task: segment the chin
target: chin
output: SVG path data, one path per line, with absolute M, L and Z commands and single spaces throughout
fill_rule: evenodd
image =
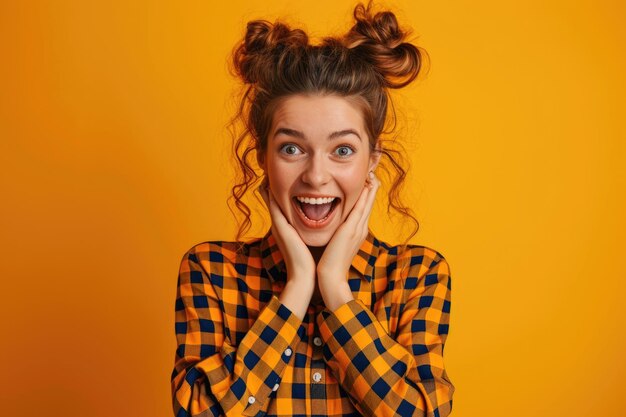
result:
M 314 247 L 323 247 L 327 245 L 332 237 L 333 233 L 329 231 L 307 232 L 304 233 L 298 229 L 298 233 L 303 241 L 307 246 Z

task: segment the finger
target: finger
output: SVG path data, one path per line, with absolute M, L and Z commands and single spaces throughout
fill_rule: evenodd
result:
M 368 208 L 373 202 L 375 195 L 376 178 L 372 175 L 374 174 L 370 172 L 369 176 L 353 209 L 351 215 L 354 214 L 353 218 L 356 223 L 354 224 L 359 224 L 366 213 L 367 215 Z
M 359 229 L 363 228 L 367 228 L 372 210 L 375 200 L 377 192 L 380 186 L 380 182 L 376 176 L 372 173 L 370 173 L 370 181 L 369 190 L 367 196 L 364 209 L 363 214 L 360 219 L 361 221 L 358 227 Z
M 361 191 L 361 193 L 346 219 L 337 231 L 347 229 L 352 231 L 356 231 L 356 228 L 359 223 L 362 216 L 363 207 L 366 199 L 367 188 L 365 186 Z
M 278 227 L 291 227 L 291 226 L 284 215 L 281 209 L 274 198 L 271 188 L 268 191 L 268 196 L 270 213 L 273 223 Z
M 263 183 L 257 188 L 262 197 L 269 211 L 272 218 L 278 214 L 276 210 L 276 204 L 274 198 L 273 200 L 273 195 L 270 189 Z M 282 212 L 279 213 L 282 214 Z
M 270 189 L 266 188 L 265 184 L 261 184 L 258 190 L 262 197 L 268 209 L 272 222 L 272 226 L 281 225 L 284 223 L 284 216 L 274 200 L 273 195 Z
M 381 183 L 380 182 L 373 172 L 371 172 L 370 175 L 370 191 L 368 195 L 368 198 L 366 206 L 369 213 L 370 212 L 373 206 L 376 196 L 376 195 Z

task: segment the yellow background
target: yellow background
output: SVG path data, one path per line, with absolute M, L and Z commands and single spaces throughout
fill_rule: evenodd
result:
M 285 16 L 319 36 L 342 31 L 348 27 L 354 2 L 341 0 L 244 2 L 4 1 L 0 5 L 1 289 L 1 414 L 14 417 L 45 415 L 82 416 L 171 416 L 170 379 L 174 356 L 174 301 L 178 268 L 183 252 L 200 241 L 233 238 L 233 223 L 225 203 L 229 188 L 229 139 L 224 126 L 232 110 L 233 79 L 227 73 L 225 60 L 249 19 Z M 625 342 L 626 174 L 625 141 L 626 91 L 626 7 L 624 1 L 414 1 L 383 2 L 396 10 L 401 23 L 411 26 L 432 60 L 429 74 L 399 96 L 413 168 L 408 189 L 422 227 L 413 241 L 440 250 L 451 265 L 453 287 L 450 334 L 445 352 L 448 373 L 456 387 L 453 416 L 625 416 Z M 382 238 L 393 240 L 395 235 L 379 215 L 372 225 Z

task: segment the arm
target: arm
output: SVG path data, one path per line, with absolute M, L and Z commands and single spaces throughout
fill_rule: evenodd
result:
M 321 334 L 325 342 L 324 353 L 325 360 L 342 386 L 349 394 L 355 406 L 365 416 L 404 416 L 445 417 L 451 413 L 454 388 L 445 371 L 443 359 L 443 351 L 449 326 L 451 284 L 448 264 L 443 257 L 438 256 L 438 260 L 418 279 L 417 272 L 419 265 L 409 267 L 409 275 L 402 280 L 404 291 L 408 295 L 399 318 L 396 341 L 389 335 L 370 310 L 359 300 L 350 301 L 332 312 L 324 311 L 317 318 Z
M 177 417 L 188 416 L 252 416 L 267 409 L 272 388 L 279 382 L 286 365 L 294 356 L 297 334 L 301 321 L 274 296 L 260 314 L 238 346 L 232 346 L 224 333 L 224 321 L 218 298 L 211 280 L 212 275 L 203 268 L 206 262 L 200 263 L 193 248 L 183 258 L 179 271 L 176 305 L 176 327 L 177 345 L 175 366 L 171 381 L 174 413 Z

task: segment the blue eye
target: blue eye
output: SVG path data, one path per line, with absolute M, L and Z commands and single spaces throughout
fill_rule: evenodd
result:
M 345 145 L 337 148 L 336 151 L 335 151 L 337 155 L 341 157 L 345 157 L 349 156 L 354 153 L 354 150 L 350 147 Z
M 295 145 L 291 144 L 286 144 L 282 146 L 281 145 L 280 151 L 288 155 L 296 155 L 300 153 L 301 152 L 299 148 Z

